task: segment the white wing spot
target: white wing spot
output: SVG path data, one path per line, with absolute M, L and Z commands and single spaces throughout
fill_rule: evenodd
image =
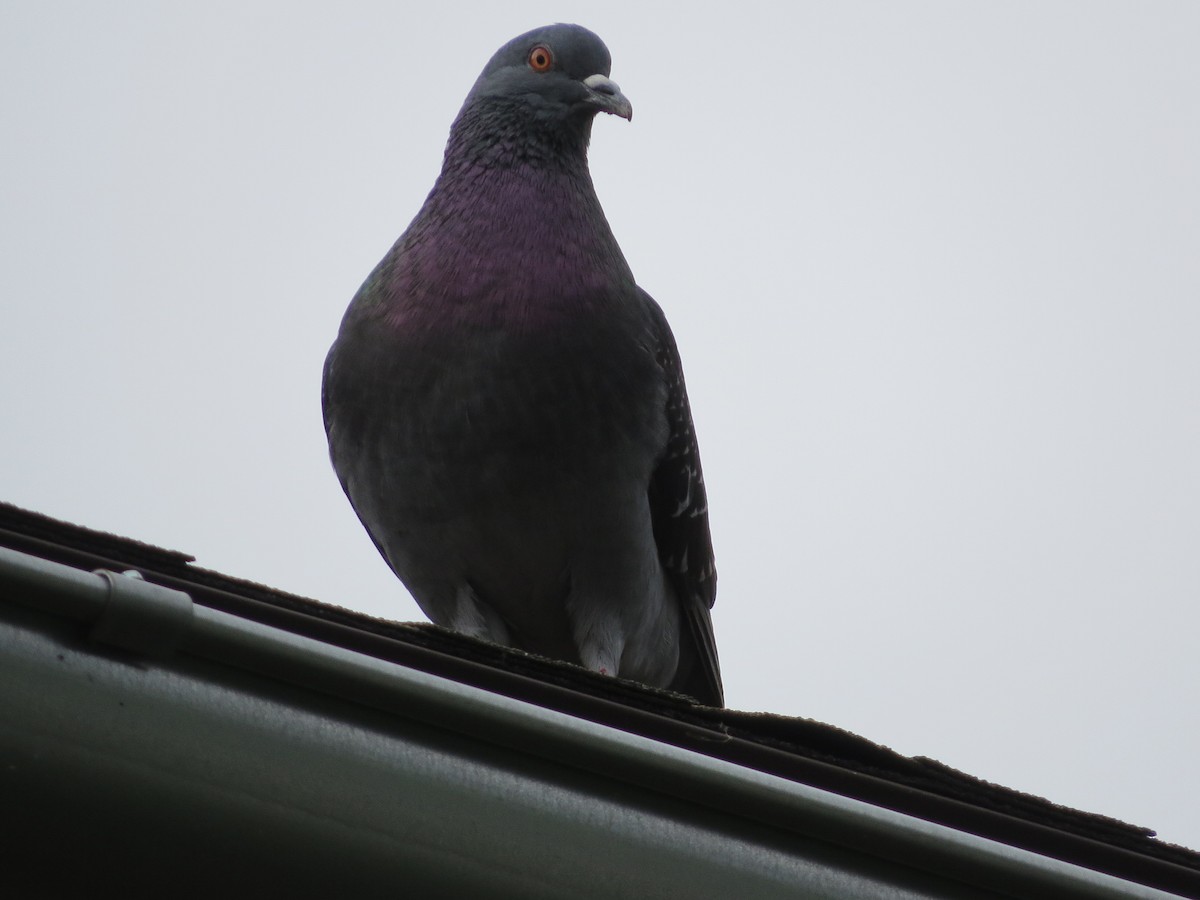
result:
M 672 518 L 678 517 L 686 511 L 691 503 L 692 489 L 692 479 L 689 477 L 686 484 L 687 489 L 684 496 L 672 514 Z

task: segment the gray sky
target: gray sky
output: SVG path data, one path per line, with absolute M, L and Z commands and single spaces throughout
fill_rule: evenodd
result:
M 6 3 L 0 7 L 0 293 L 6 305 L 0 337 L 0 498 L 81 524 L 194 553 L 202 566 L 398 620 L 422 617 L 361 530 L 328 465 L 318 402 L 321 363 L 349 297 L 415 213 L 436 175 L 448 126 L 483 63 L 509 37 L 550 21 L 579 21 L 605 38 L 635 119 L 598 121 L 590 155 L 597 189 L 638 280 L 665 307 L 683 354 L 709 489 L 720 582 L 715 621 L 730 706 L 819 719 L 1014 788 L 1158 829 L 1164 839 L 1200 848 L 1200 613 L 1200 5 L 1193 3 L 823 3 L 656 6 L 643 2 L 444 4 L 418 19 L 398 2 Z

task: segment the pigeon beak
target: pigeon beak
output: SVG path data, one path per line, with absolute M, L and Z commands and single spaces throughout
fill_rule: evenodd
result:
M 632 104 L 621 92 L 619 86 L 604 75 L 594 74 L 584 79 L 583 83 L 589 90 L 588 102 L 604 112 L 617 115 L 630 121 L 632 120 Z

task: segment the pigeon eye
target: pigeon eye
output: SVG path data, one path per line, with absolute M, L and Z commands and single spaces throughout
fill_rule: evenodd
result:
M 542 73 L 548 71 L 551 67 L 553 63 L 553 57 L 552 53 L 548 47 L 544 45 L 537 45 L 530 51 L 528 59 L 528 64 L 535 72 Z

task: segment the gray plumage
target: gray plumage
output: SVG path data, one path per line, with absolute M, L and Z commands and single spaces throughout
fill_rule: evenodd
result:
M 597 36 L 576 25 L 556 25 L 526 33 L 502 47 L 483 70 L 452 127 L 441 174 L 419 214 L 355 295 L 325 363 L 322 402 L 333 466 L 354 508 L 386 560 L 433 621 L 466 633 L 686 693 L 714 706 L 724 702 L 710 615 L 716 585 L 705 490 L 676 343 L 658 305 L 637 286 L 599 205 L 587 167 L 586 148 L 597 111 L 631 118 L 632 106 L 611 80 L 609 53 Z

